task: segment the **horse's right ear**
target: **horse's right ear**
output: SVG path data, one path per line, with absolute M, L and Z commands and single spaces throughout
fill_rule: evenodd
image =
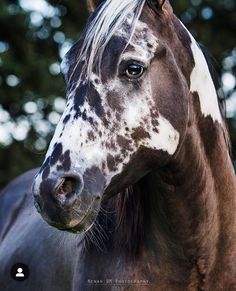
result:
M 103 1 L 101 0 L 87 0 L 87 6 L 90 13 L 94 12 L 94 11 L 98 5 Z
M 168 0 L 147 0 L 148 5 L 152 8 L 158 12 L 161 12 L 165 10 L 169 10 L 171 8 L 170 4 Z

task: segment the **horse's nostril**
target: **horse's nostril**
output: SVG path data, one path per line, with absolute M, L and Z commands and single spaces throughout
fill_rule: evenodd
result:
M 81 177 L 64 177 L 59 186 L 57 187 L 55 192 L 56 196 L 71 196 L 75 194 L 79 194 L 81 190 L 82 186 L 82 182 L 80 178 Z
M 67 179 L 63 179 L 62 183 L 59 186 L 57 190 L 57 195 L 66 195 L 68 193 L 74 192 L 76 181 L 74 179 L 70 178 L 65 178 Z

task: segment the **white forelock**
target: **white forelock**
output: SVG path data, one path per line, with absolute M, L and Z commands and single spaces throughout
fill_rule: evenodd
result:
M 83 59 L 87 60 L 85 65 L 87 70 L 87 75 L 90 76 L 92 72 L 93 66 L 95 63 L 100 64 L 103 53 L 108 43 L 123 23 L 129 19 L 131 27 L 130 28 L 130 37 L 127 41 L 127 44 L 132 37 L 135 29 L 136 23 L 139 18 L 143 8 L 145 0 L 107 0 L 99 9 L 96 16 L 92 19 L 87 28 L 85 37 L 83 43 L 80 56 L 79 55 L 78 63 Z

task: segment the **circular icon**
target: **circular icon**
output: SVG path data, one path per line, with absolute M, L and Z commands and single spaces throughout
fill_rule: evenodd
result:
M 29 270 L 28 266 L 22 263 L 17 263 L 13 265 L 11 269 L 11 275 L 14 280 L 18 281 L 22 281 L 26 280 L 29 276 Z

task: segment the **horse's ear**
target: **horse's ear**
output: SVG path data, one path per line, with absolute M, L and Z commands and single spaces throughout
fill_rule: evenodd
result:
M 167 0 L 157 0 L 152 2 L 156 2 L 159 9 L 162 9 L 166 1 Z
M 103 1 L 99 0 L 87 0 L 87 6 L 90 13 L 94 12 L 94 11 L 98 5 Z
M 154 9 L 155 10 L 159 12 L 163 11 L 166 9 L 164 8 L 169 8 L 170 6 L 170 4 L 168 0 L 147 0 L 148 5 Z

